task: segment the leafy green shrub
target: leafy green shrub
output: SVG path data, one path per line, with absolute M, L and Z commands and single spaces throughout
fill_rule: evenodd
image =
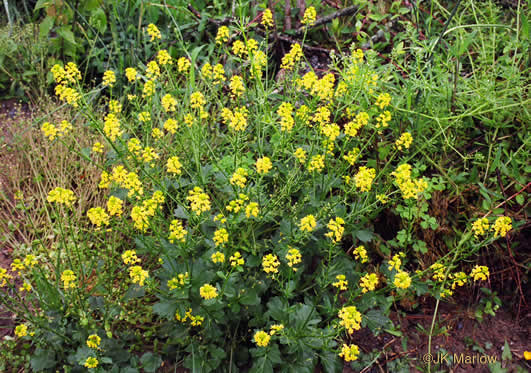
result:
M 14 277 L 21 277 L 25 294 L 15 334 L 35 346 L 31 361 L 33 370 L 83 371 L 156 371 L 165 360 L 198 371 L 285 371 L 312 372 L 318 364 L 327 372 L 342 371 L 343 359 L 355 365 L 361 351 L 349 340 L 362 326 L 377 334 L 385 330 L 396 333 L 388 314 L 394 302 L 424 294 L 448 298 L 456 288 L 489 278 L 489 268 L 477 265 L 469 273 L 462 260 L 476 253 L 484 244 L 504 235 L 513 227 L 510 217 L 482 218 L 462 232 L 456 226 L 458 241 L 448 254 L 431 265 L 417 261 L 416 253 L 429 250 L 418 233 L 438 226 L 426 211 L 433 191 L 445 188 L 438 178 L 422 175 L 423 161 L 412 162 L 415 149 L 422 148 L 415 130 L 396 119 L 405 98 L 391 93 L 396 84 L 391 67 L 377 65 L 374 54 L 353 48 L 349 56 L 333 56 L 330 71 L 320 77 L 313 71 L 299 73 L 306 65 L 301 45 L 295 43 L 281 62 L 287 76 L 278 83 L 267 78 L 267 40 L 235 35 L 226 26 L 218 30 L 215 59 L 199 64 L 197 54 L 173 59 L 159 43 L 162 34 L 154 24 L 146 28 L 157 58 L 135 68 L 104 72 L 101 84 L 88 93 L 80 86 L 81 74 L 74 63 L 52 67 L 58 98 L 77 109 L 87 128 L 99 137 L 91 148 L 76 145 L 77 130 L 68 122 L 40 124 L 44 134 L 51 142 L 65 142 L 80 161 L 102 169 L 98 189 L 108 190 L 108 200 L 86 210 L 86 219 L 75 219 L 72 211 L 78 198 L 62 180 L 47 194 L 60 243 L 14 261 L 11 272 L 0 270 L 1 285 L 14 287 Z M 398 211 L 403 229 L 389 243 L 374 233 L 374 222 L 386 207 Z M 103 89 L 110 95 L 105 115 L 94 108 L 93 99 Z M 114 86 L 124 83 L 124 93 L 115 95 Z M 4 304 L 20 301 L 2 296 Z M 18 208 L 26 209 L 23 199 Z

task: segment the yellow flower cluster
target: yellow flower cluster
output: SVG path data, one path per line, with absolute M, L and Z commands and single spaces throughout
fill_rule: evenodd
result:
M 332 283 L 333 286 L 340 289 L 340 290 L 345 291 L 347 290 L 348 282 L 345 275 L 341 274 L 336 276 L 336 282 Z
M 218 246 L 222 246 L 226 243 L 228 242 L 229 238 L 228 231 L 224 228 L 218 228 L 214 233 L 213 240 L 215 244 L 216 248 Z
M 391 96 L 387 93 L 382 93 L 377 97 L 376 106 L 377 106 L 381 109 L 383 109 L 389 105 L 391 101 Z
M 357 345 L 351 344 L 352 345 L 343 344 L 339 357 L 343 357 L 346 362 L 349 362 L 357 360 L 360 353 Z
M 179 273 L 177 277 L 173 277 L 172 279 L 168 280 L 167 285 L 170 290 L 173 290 L 184 286 L 188 284 L 189 282 L 189 273 L 185 271 L 184 275 L 183 273 Z
M 338 217 L 334 218 L 336 219 L 330 219 L 329 223 L 327 225 L 328 230 L 329 228 L 329 232 L 328 232 L 324 235 L 329 238 L 333 241 L 337 243 L 337 242 L 341 241 L 344 231 L 344 226 L 345 222 L 342 218 Z
M 268 333 L 272 336 L 274 335 L 278 332 L 282 331 L 284 329 L 284 325 L 282 324 L 273 324 L 270 328 L 270 333 Z
M 177 129 L 179 128 L 179 124 L 178 123 L 175 119 L 169 118 L 164 122 L 163 127 L 165 130 L 172 134 L 175 134 Z
M 125 75 L 129 82 L 134 82 L 137 78 L 138 73 L 136 69 L 131 67 L 129 67 L 125 69 Z
M 455 289 L 457 285 L 458 286 L 464 286 L 468 281 L 468 276 L 463 272 L 456 272 L 458 273 L 453 273 L 449 276 L 452 281 L 452 289 Z
M 472 230 L 474 234 L 474 235 L 477 239 L 480 235 L 484 235 L 489 229 L 489 223 L 487 218 L 480 218 L 475 221 L 472 225 Z
M 399 271 L 395 276 L 393 283 L 397 288 L 408 289 L 411 284 L 411 279 L 408 273 L 404 271 Z
M 360 154 L 360 149 L 356 147 L 343 156 L 344 159 L 352 166 L 354 165 Z
M 303 16 L 303 20 L 301 22 L 302 24 L 307 26 L 311 26 L 315 23 L 316 17 L 316 9 L 312 6 L 307 8 Z
M 158 63 L 162 66 L 174 64 L 171 57 L 167 50 L 163 50 L 165 49 L 161 50 L 157 53 L 157 57 Z
M 235 185 L 241 188 L 244 188 L 247 181 L 248 171 L 243 168 L 238 168 L 233 174 L 230 180 L 230 185 Z
M 308 215 L 304 217 L 303 217 L 300 222 L 299 227 L 301 231 L 312 232 L 316 227 L 317 223 L 315 218 L 314 215 Z
M 108 70 L 104 72 L 102 81 L 103 85 L 104 86 L 108 86 L 112 88 L 116 82 L 116 75 L 113 70 Z
M 388 127 L 389 123 L 392 118 L 391 114 L 389 111 L 385 111 L 379 115 L 376 119 L 376 123 L 375 127 L 379 129 Z
M 254 218 L 258 217 L 259 212 L 259 208 L 258 203 L 254 202 L 251 202 L 246 206 L 245 210 L 245 214 L 247 218 L 256 217 Z
M 272 167 L 272 163 L 269 157 L 263 157 L 256 160 L 256 168 L 258 173 L 261 174 L 266 174 L 270 171 Z
M 222 26 L 218 28 L 217 34 L 215 40 L 217 42 L 215 43 L 220 45 L 229 41 L 229 31 L 228 27 L 224 26 Z
M 179 157 L 175 156 L 171 156 L 168 160 L 166 165 L 168 174 L 169 173 L 179 175 L 183 172 L 181 170 L 182 166 Z
M 84 365 L 86 368 L 92 369 L 97 367 L 99 363 L 99 362 L 96 357 L 88 357 L 85 362 Z
M 191 66 L 191 63 L 189 59 L 185 57 L 182 57 L 178 59 L 177 64 L 177 68 L 179 73 L 184 73 L 188 72 Z
M 281 130 L 284 131 L 291 132 L 295 122 L 293 116 L 293 106 L 292 104 L 287 102 L 283 102 L 279 107 L 277 111 L 277 113 L 279 116 L 281 120 L 280 119 Z
M 263 12 L 262 14 L 261 23 L 263 26 L 267 28 L 275 26 L 274 25 L 273 16 L 271 10 L 268 8 L 266 8 Z
M 64 289 L 67 290 L 71 288 L 75 288 L 76 286 L 76 276 L 72 270 L 68 269 L 68 270 L 63 271 L 61 275 L 61 280 L 63 283 Z
M 373 181 L 376 175 L 376 170 L 372 168 L 368 168 L 364 166 L 362 166 L 354 177 L 356 187 L 358 187 L 361 192 L 367 192 L 371 190 Z
M 200 109 L 205 105 L 206 101 L 202 93 L 200 92 L 193 92 L 190 97 L 190 106 L 195 109 Z
M 87 338 L 86 343 L 88 347 L 94 349 L 98 349 L 100 345 L 101 341 L 101 337 L 100 337 L 96 334 L 92 334 Z
M 150 80 L 146 81 L 143 88 L 142 97 L 145 98 L 149 98 L 153 96 L 155 91 L 155 83 L 153 80 Z
M 75 202 L 76 198 L 74 195 L 73 191 L 59 187 L 57 187 L 49 192 L 47 197 L 47 201 L 51 203 L 56 202 L 54 203 L 63 204 L 67 206 L 67 207 L 71 207 L 74 202 Z
M 231 77 L 231 78 L 229 86 L 231 90 L 231 92 L 234 97 L 238 97 L 242 95 L 245 91 L 245 88 L 244 81 L 241 76 L 237 75 L 235 75 Z
M 280 263 L 277 256 L 273 254 L 267 254 L 267 255 L 263 257 L 262 264 L 263 269 L 266 273 L 270 274 L 271 273 L 278 273 L 278 268 L 280 265 Z
M 59 98 L 62 101 L 66 102 L 76 108 L 78 107 L 81 96 L 76 90 L 70 87 L 68 87 L 63 84 L 58 84 L 55 88 L 55 93 Z
M 306 151 L 299 147 L 299 149 L 298 147 L 294 153 L 294 155 L 300 163 L 304 163 L 307 157 Z
M 349 334 L 353 334 L 354 330 L 359 330 L 361 327 L 361 314 L 355 306 L 346 306 L 342 307 L 338 313 L 338 316 L 340 320 L 339 324 L 347 330 Z
M 427 182 L 423 179 L 411 179 L 411 166 L 407 163 L 399 166 L 390 174 L 395 177 L 395 180 L 398 185 L 404 199 L 417 198 L 419 194 L 426 190 L 428 186 Z
M 113 142 L 124 133 L 121 129 L 120 122 L 119 120 L 114 113 L 110 113 L 104 117 L 104 132 L 107 137 Z
M 213 263 L 224 263 L 225 259 L 225 255 L 221 252 L 217 251 L 211 255 L 211 259 Z
M 134 223 L 135 228 L 143 232 L 146 230 L 149 225 L 149 217 L 153 217 L 156 211 L 159 207 L 164 201 L 164 194 L 160 191 L 155 191 L 150 199 L 144 200 L 141 206 L 137 205 L 133 207 L 130 215 Z
M 132 265 L 138 263 L 142 262 L 141 261 L 137 256 L 136 252 L 133 250 L 127 250 L 122 253 L 121 257 L 125 265 Z
M 397 271 L 400 271 L 400 268 L 402 264 L 402 262 L 401 258 L 406 256 L 405 255 L 403 252 L 398 252 L 400 253 L 396 254 L 389 260 L 388 265 L 388 270 L 391 271 L 394 269 Z
M 177 100 L 170 94 L 167 94 L 161 98 L 161 103 L 163 107 L 166 112 L 174 112 L 176 109 L 177 104 Z
M 76 64 L 70 61 L 64 68 L 58 64 L 55 64 L 51 69 L 51 73 L 52 73 L 57 84 L 65 84 L 71 83 L 73 84 L 81 80 L 81 74 Z
M 375 273 L 371 273 L 363 276 L 360 280 L 359 286 L 362 288 L 362 293 L 366 293 L 366 292 L 375 290 L 375 289 L 379 282 L 378 275 Z
M 204 212 L 209 211 L 211 207 L 210 199 L 208 195 L 199 187 L 194 187 L 194 189 L 189 191 L 189 195 L 187 199 L 190 203 L 190 207 L 193 212 L 197 215 L 199 215 Z
M 244 260 L 240 252 L 238 251 L 237 251 L 229 258 L 230 264 L 233 267 L 243 266 L 244 264 Z
M 49 140 L 53 140 L 57 137 L 62 137 L 72 130 L 72 124 L 64 119 L 58 126 L 56 126 L 48 122 L 42 123 L 41 130 L 44 134 Z
M 178 312 L 176 312 L 175 317 L 179 322 L 180 320 L 184 324 L 189 318 L 191 326 L 200 326 L 204 320 L 204 317 L 199 315 L 192 315 L 192 309 L 190 309 L 186 312 L 184 317 L 181 317 Z
M 360 112 L 355 116 L 353 120 L 349 121 L 345 126 L 345 133 L 347 136 L 354 137 L 357 135 L 359 130 L 364 126 L 368 124 L 370 118 L 368 113 L 361 111 L 363 112 Z
M 494 230 L 494 236 L 495 238 L 499 236 L 504 237 L 505 237 L 508 232 L 512 229 L 512 221 L 510 217 L 506 217 L 502 216 L 502 217 L 497 218 L 494 224 L 492 229 Z
M 297 268 L 294 268 L 295 265 L 300 263 L 302 262 L 302 258 L 301 254 L 299 250 L 291 247 L 286 255 L 286 259 L 288 260 L 288 266 L 293 269 L 293 271 L 297 272 Z
M 223 108 L 221 114 L 222 119 L 224 124 L 227 124 L 232 130 L 237 131 L 244 131 L 246 128 L 248 123 L 247 122 L 248 110 L 244 107 L 234 108 L 234 112 L 227 108 Z
M 209 284 L 204 284 L 200 289 L 200 296 L 206 300 L 212 299 L 217 297 L 218 295 L 217 289 L 213 286 Z
M 281 64 L 281 68 L 289 71 L 289 70 L 293 69 L 303 56 L 302 47 L 298 43 L 294 44 L 293 44 L 290 50 L 282 59 Z
M 156 39 L 161 39 L 161 33 L 157 26 L 151 23 L 147 27 L 147 32 L 150 37 L 151 37 L 150 41 L 154 41 Z
M 308 165 L 308 171 L 311 172 L 316 171 L 319 173 L 323 170 L 325 165 L 324 162 L 325 156 L 321 154 L 317 154 L 319 155 L 314 155 L 310 160 L 309 164 Z
M 17 338 L 21 338 L 27 335 L 28 333 L 28 329 L 27 325 L 23 324 L 22 324 L 15 326 L 15 335 Z
M 490 275 L 489 270 L 487 266 L 483 266 L 475 265 L 472 270 L 470 274 L 470 277 L 475 281 L 482 280 L 486 280 L 488 279 Z
M 429 267 L 434 272 L 432 276 L 433 279 L 437 281 L 443 281 L 445 278 L 445 274 L 446 268 L 443 264 L 439 263 L 435 263 Z
M 95 207 L 97 208 L 92 208 L 87 211 L 87 215 L 90 220 L 92 224 L 97 225 L 95 226 L 100 227 L 103 225 L 109 225 L 109 216 L 105 211 L 104 209 L 100 207 Z
M 134 265 L 136 266 L 131 266 L 129 269 L 129 274 L 131 279 L 133 283 L 140 285 L 138 286 L 143 286 L 145 281 L 149 276 L 149 272 L 138 265 Z
M 412 135 L 408 132 L 404 132 L 400 137 L 400 138 L 395 141 L 395 145 L 398 150 L 401 152 L 402 148 L 409 149 L 410 145 L 411 145 L 413 140 Z
M 269 344 L 271 337 L 269 334 L 264 331 L 260 330 L 255 333 L 253 338 L 255 343 L 260 347 L 265 347 Z

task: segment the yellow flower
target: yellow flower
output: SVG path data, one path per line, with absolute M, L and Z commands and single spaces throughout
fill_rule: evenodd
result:
M 308 8 L 307 8 L 304 14 L 303 19 L 301 23 L 304 25 L 308 26 L 312 26 L 315 22 L 316 18 L 316 9 L 312 6 Z
M 524 355 L 523 353 L 525 360 L 531 360 L 531 352 L 529 351 L 524 351 Z
M 213 263 L 223 263 L 225 260 L 225 255 L 222 253 L 218 251 L 211 255 L 211 259 Z
M 290 102 L 286 102 L 281 103 L 281 104 L 277 110 L 277 113 L 281 119 L 281 130 L 284 131 L 291 132 L 292 129 L 295 122 L 292 114 L 293 110 L 293 106 Z
M 114 72 L 115 71 L 108 70 L 104 72 L 103 79 L 103 85 L 106 86 L 113 87 L 115 82 L 116 82 L 116 76 Z
M 100 227 L 103 225 L 108 225 L 109 223 L 109 216 L 105 211 L 104 209 L 100 207 L 95 207 L 97 208 L 92 208 L 87 211 L 87 215 L 90 220 L 92 224 L 97 225 L 95 226 Z
M 332 283 L 333 286 L 340 289 L 340 290 L 345 291 L 347 290 L 348 282 L 346 279 L 346 276 L 341 274 L 336 276 L 336 282 Z
M 478 219 L 473 223 L 472 228 L 475 237 L 477 238 L 481 235 L 484 235 L 489 229 L 489 223 L 487 218 L 481 218 L 479 219 Z
M 450 274 L 449 278 L 450 277 L 452 280 L 452 289 L 455 289 L 456 286 L 463 286 L 467 283 L 468 279 L 468 276 L 463 272 L 456 272 L 458 273 Z
M 411 279 L 408 273 L 404 271 L 399 271 L 395 276 L 393 283 L 396 287 L 400 288 L 405 289 L 409 288 L 411 284 Z
M 400 137 L 400 138 L 396 140 L 395 145 L 397 149 L 401 151 L 403 146 L 405 149 L 409 149 L 410 145 L 411 145 L 413 140 L 412 135 L 408 132 L 404 132 Z
M 349 362 L 357 360 L 360 352 L 358 346 L 353 344 L 351 345 L 343 344 L 342 349 L 339 355 L 339 357 L 343 357 L 346 362 Z
M 47 197 L 47 201 L 51 203 L 54 202 L 60 204 L 64 204 L 68 207 L 71 207 L 74 202 L 75 202 L 76 198 L 71 190 L 66 189 L 59 187 L 56 188 L 50 191 Z
M 66 102 L 74 107 L 78 107 L 78 102 L 81 97 L 79 93 L 74 89 L 61 84 L 60 84 L 55 87 L 55 93 L 59 98 L 61 101 L 65 101 Z
M 85 362 L 84 365 L 85 367 L 90 369 L 95 368 L 97 367 L 99 363 L 97 359 L 98 358 L 92 357 L 88 357 Z
M 388 270 L 391 271 L 394 269 L 397 271 L 400 271 L 400 268 L 402 264 L 401 257 L 403 257 L 406 255 L 402 252 L 398 252 L 400 253 L 394 255 L 390 261 L 389 259 L 388 266 Z
M 359 286 L 362 288 L 362 293 L 366 293 L 366 292 L 375 290 L 375 289 L 379 282 L 378 275 L 375 273 L 370 273 L 372 274 L 367 274 L 363 276 L 360 280 Z
M 179 159 L 179 157 L 175 156 L 169 158 L 166 165 L 168 174 L 169 173 L 179 175 L 183 172 L 181 170 L 182 166 L 182 165 Z
M 315 171 L 320 172 L 324 169 L 324 160 L 325 156 L 323 155 L 316 155 L 311 158 L 311 159 L 308 165 L 308 171 L 311 172 Z
M 171 243 L 173 243 L 176 241 L 185 242 L 185 238 L 188 232 L 185 230 L 181 221 L 177 219 L 173 219 L 171 223 L 169 228 L 170 232 L 169 238 L 168 238 Z
M 190 201 L 190 207 L 192 211 L 199 215 L 203 212 L 209 211 L 211 207 L 209 196 L 205 193 L 203 191 L 200 187 L 194 187 L 194 189 L 189 191 L 189 195 L 187 198 L 188 201 Z
M 376 170 L 372 168 L 368 168 L 362 165 L 357 173 L 354 178 L 356 187 L 360 188 L 360 192 L 366 192 L 370 191 L 372 187 L 372 183 L 376 175 Z
M 228 242 L 229 238 L 228 231 L 224 228 L 218 228 L 214 233 L 213 241 L 214 241 L 216 247 L 218 246 L 222 246 L 226 243 Z
M 213 286 L 209 284 L 204 284 L 200 289 L 200 296 L 206 300 L 212 299 L 217 297 L 218 295 L 217 289 Z
M 233 96 L 238 97 L 242 95 L 245 91 L 245 88 L 244 81 L 239 75 L 235 75 L 231 77 L 231 78 L 229 86 L 230 86 L 231 92 Z
M 284 329 L 284 325 L 282 324 L 275 324 L 270 327 L 270 333 L 268 333 L 272 336 L 278 332 L 279 332 Z
M 29 268 L 32 268 L 38 263 L 36 258 L 34 255 L 30 254 L 28 254 L 24 259 L 24 265 Z
M 259 330 L 261 331 L 257 331 L 254 335 L 254 342 L 260 347 L 265 347 L 269 344 L 271 336 L 267 333 L 265 331 Z
M 190 60 L 185 57 L 182 57 L 178 59 L 177 64 L 178 71 L 181 73 L 186 73 L 189 69 L 191 65 L 191 64 Z
M 176 120 L 171 118 L 169 119 L 168 119 L 164 122 L 163 127 L 165 130 L 172 134 L 175 134 L 179 126 Z
M 230 182 L 231 185 L 235 185 L 241 188 L 244 188 L 247 181 L 248 172 L 243 168 L 238 168 L 233 174 L 231 177 Z
M 389 111 L 385 111 L 379 115 L 376 119 L 377 122 L 375 126 L 377 128 L 384 128 L 388 127 L 389 123 L 389 122 L 392 118 L 391 114 Z
M 306 151 L 299 147 L 299 149 L 298 147 L 294 153 L 294 155 L 300 163 L 304 163 L 306 159 L 307 155 L 306 156 Z
M 298 249 L 290 248 L 287 253 L 286 258 L 288 261 L 288 266 L 294 270 L 296 273 L 297 269 L 298 268 L 294 268 L 295 265 L 301 263 L 302 261 L 302 257 L 300 252 Z
M 91 348 L 95 349 L 99 348 L 101 342 L 101 338 L 96 334 L 91 334 L 87 339 L 86 343 L 89 348 Z
M 30 283 L 28 282 L 24 282 L 22 286 L 19 289 L 20 292 L 25 292 L 23 291 L 30 292 L 32 289 L 32 287 Z
M 342 326 L 347 330 L 349 334 L 352 334 L 354 330 L 359 330 L 361 327 L 361 314 L 355 306 L 346 306 L 342 307 L 338 313 L 338 316 L 341 321 L 338 323 Z
M 94 143 L 92 148 L 92 152 L 97 153 L 103 153 L 104 147 L 100 142 L 95 142 L 97 143 Z
M 259 212 L 259 208 L 258 203 L 254 202 L 250 202 L 246 207 L 245 212 L 245 214 L 247 218 L 254 217 L 258 217 Z
M 340 241 L 344 232 L 344 225 L 345 223 L 343 219 L 339 217 L 334 218 L 336 219 L 330 219 L 329 224 L 328 222 L 327 227 L 330 231 L 325 234 L 325 236 L 331 239 L 336 243 Z
M 4 287 L 7 283 L 7 280 L 12 279 L 12 276 L 8 274 L 6 269 L 0 267 L 0 287 Z
M 177 104 L 177 100 L 171 95 L 169 94 L 167 94 L 161 99 L 161 103 L 163 107 L 166 112 L 174 112 L 176 109 Z
M 315 217 L 312 215 L 307 215 L 301 219 L 299 226 L 301 230 L 301 231 L 312 232 L 315 228 L 317 224 Z
M 23 337 L 27 335 L 28 328 L 27 325 L 23 324 L 22 324 L 15 326 L 15 336 L 19 338 Z
M 377 98 L 376 105 L 377 106 L 381 109 L 383 109 L 389 105 L 391 100 L 391 96 L 387 93 L 382 93 L 384 94 L 380 94 Z
M 274 26 L 273 17 L 271 10 L 268 8 L 266 8 L 263 12 L 262 14 L 261 23 L 265 28 L 273 27 Z
M 237 251 L 229 258 L 231 266 L 234 267 L 243 266 L 244 264 L 244 260 L 240 252 L 238 251 Z
M 387 196 L 384 194 L 378 194 L 377 193 L 376 198 L 380 203 L 385 204 L 388 202 L 388 196 Z
M 184 275 L 183 273 L 178 274 L 178 276 L 168 280 L 167 285 L 170 290 L 174 290 L 175 289 L 183 286 L 189 283 L 189 273 L 185 271 Z
M 129 265 L 135 264 L 141 262 L 141 261 L 137 256 L 135 251 L 133 250 L 127 250 L 121 255 L 122 261 L 123 259 L 124 264 Z
M 445 274 L 446 268 L 443 264 L 439 263 L 435 263 L 429 267 L 434 272 L 432 276 L 433 279 L 437 281 L 443 281 L 445 277 Z
M 58 131 L 58 129 L 52 124 L 48 122 L 44 122 L 42 126 L 41 125 L 41 129 L 44 134 L 44 136 L 49 138 L 49 140 L 54 140 L 57 135 Z
M 263 270 L 267 273 L 278 273 L 278 268 L 280 265 L 280 263 L 277 256 L 273 254 L 267 254 L 267 255 L 263 257 L 262 264 Z
M 63 283 L 65 290 L 76 287 L 75 280 L 76 282 L 76 277 L 73 271 L 71 270 L 65 270 L 64 272 L 63 270 L 61 277 L 61 281 L 63 281 Z
M 167 50 L 161 50 L 157 53 L 157 57 L 158 63 L 162 66 L 167 65 L 167 64 L 171 65 L 173 62 L 171 57 Z
M 155 39 L 161 39 L 161 33 L 157 26 L 151 23 L 147 27 L 147 32 L 150 37 L 151 37 L 150 41 L 152 41 Z
M 256 162 L 256 168 L 258 173 L 261 174 L 266 174 L 271 170 L 272 166 L 272 162 L 271 162 L 270 158 L 266 157 L 261 157 L 263 158 L 259 158 Z
M 140 113 L 139 112 L 138 117 L 139 121 L 145 123 L 150 121 L 151 120 L 151 116 L 149 112 L 144 111 Z
M 141 266 L 136 265 L 129 268 L 129 274 L 131 279 L 133 283 L 136 283 L 140 285 L 138 286 L 143 286 L 145 281 L 149 276 L 149 274 L 147 270 L 143 270 Z
M 200 92 L 195 92 L 191 94 L 190 99 L 190 106 L 193 108 L 202 108 L 205 104 L 206 102 L 202 93 Z
M 155 83 L 153 80 L 149 80 L 145 82 L 143 89 L 142 97 L 144 98 L 148 98 L 154 95 L 155 89 Z
M 505 237 L 508 232 L 512 229 L 512 221 L 510 217 L 506 217 L 502 216 L 497 218 L 492 228 L 495 231 L 494 236 L 495 238 L 499 236 L 504 237 Z
M 113 142 L 119 137 L 123 134 L 123 132 L 120 127 L 120 122 L 119 120 L 114 113 L 110 113 L 104 117 L 104 132 L 107 137 Z
M 302 48 L 297 42 L 296 44 L 293 44 L 290 50 L 282 59 L 281 63 L 281 67 L 282 69 L 291 70 L 301 59 L 303 57 Z
M 107 202 L 107 211 L 108 209 L 110 215 L 113 216 L 111 215 L 121 216 L 123 212 L 123 201 L 115 196 L 111 196 Z
M 360 149 L 356 147 L 357 148 L 355 148 L 351 150 L 345 155 L 342 157 L 352 166 L 353 166 L 358 158 L 360 153 Z
M 217 34 L 215 40 L 217 42 L 215 43 L 220 45 L 229 41 L 229 31 L 228 27 L 224 26 L 222 26 L 218 28 Z
M 486 280 L 488 279 L 490 275 L 489 270 L 487 266 L 483 266 L 475 265 L 470 274 L 470 277 L 475 281 L 482 280 Z
M 233 53 L 239 57 L 243 57 L 247 52 L 245 45 L 241 40 L 237 40 L 235 41 L 234 42 L 232 48 Z
M 129 82 L 134 82 L 137 78 L 137 76 L 138 74 L 136 69 L 131 67 L 129 67 L 125 69 L 125 75 Z
M 12 271 L 17 272 L 21 272 L 26 268 L 21 260 L 21 259 L 16 258 L 18 259 L 14 259 L 12 263 L 11 262 L 11 267 Z

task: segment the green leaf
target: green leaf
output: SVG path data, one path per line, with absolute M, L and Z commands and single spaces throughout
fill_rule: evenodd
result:
M 38 0 L 34 8 L 34 12 L 40 9 L 45 8 L 46 8 L 52 4 L 52 0 Z
M 157 369 L 161 366 L 162 362 L 162 360 L 159 355 L 151 353 L 152 352 L 147 352 L 141 357 L 140 361 L 144 370 L 147 372 L 156 372 Z
M 37 348 L 30 359 L 30 363 L 33 370 L 37 372 L 54 367 L 56 365 L 55 352 L 48 350 L 44 350 L 40 348 Z
M 93 26 L 98 32 L 103 33 L 104 33 L 107 28 L 107 18 L 103 9 L 101 8 L 97 8 L 97 9 L 93 11 L 89 19 L 89 24 Z
M 153 307 L 153 312 L 159 315 L 160 317 L 170 319 L 170 320 L 174 318 L 175 317 L 175 313 L 177 309 L 177 306 L 175 302 L 167 300 L 156 303 Z
M 374 236 L 373 232 L 372 232 L 368 230 L 359 230 L 355 232 L 355 236 L 361 241 L 365 243 L 368 242 L 370 242 Z
M 385 328 L 389 329 L 393 327 L 392 321 L 380 310 L 370 310 L 365 314 L 365 318 L 367 326 L 376 336 L 380 332 Z
M 343 362 L 334 351 L 325 351 L 320 357 L 320 361 L 322 366 L 325 373 L 341 373 L 343 370 Z
M 501 355 L 503 361 L 508 360 L 512 360 L 512 354 L 508 343 L 506 339 L 504 345 L 503 349 L 502 356 Z
M 70 30 L 70 26 L 64 26 L 57 29 L 57 33 L 65 40 L 71 44 L 75 46 L 77 46 L 77 42 L 75 41 L 75 37 L 72 31 Z
M 257 293 L 257 289 L 255 288 L 251 288 L 246 291 L 240 298 L 240 303 L 243 305 L 251 306 L 258 305 L 260 302 L 260 298 Z
M 49 34 L 50 30 L 53 28 L 54 24 L 54 18 L 52 17 L 48 16 L 44 18 L 39 27 L 39 34 L 40 38 L 46 38 Z

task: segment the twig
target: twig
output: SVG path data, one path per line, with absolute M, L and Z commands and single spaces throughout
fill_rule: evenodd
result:
M 324 17 L 317 19 L 314 24 L 308 27 L 304 26 L 299 28 L 295 31 L 295 36 L 299 36 L 303 34 L 307 29 L 316 27 L 329 22 L 336 18 L 353 14 L 358 13 L 359 7 L 355 5 L 343 9 Z
M 7 0 L 3 0 L 4 6 L 6 11 L 9 27 L 8 36 L 10 37 L 12 33 L 13 27 L 12 19 L 11 18 L 8 5 Z

